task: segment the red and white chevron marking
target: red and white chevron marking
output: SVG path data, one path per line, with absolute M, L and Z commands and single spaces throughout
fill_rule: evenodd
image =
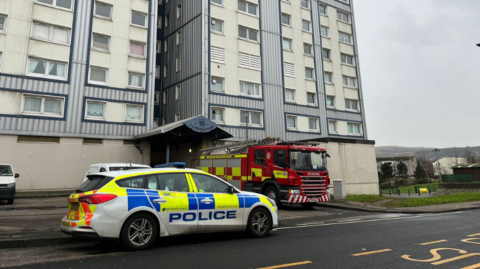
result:
M 289 195 L 288 199 L 288 203 L 292 204 L 297 203 L 303 203 L 322 202 L 326 202 L 330 201 L 330 197 L 329 194 L 326 194 L 319 197 L 314 197 L 310 198 L 306 196 L 298 195 Z

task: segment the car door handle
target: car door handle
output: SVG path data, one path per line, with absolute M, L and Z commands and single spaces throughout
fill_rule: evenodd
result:
M 152 201 L 155 203 L 161 204 L 167 202 L 167 200 L 160 198 L 161 199 L 156 199 Z
M 213 202 L 214 201 L 208 198 L 201 200 L 202 203 L 209 204 Z

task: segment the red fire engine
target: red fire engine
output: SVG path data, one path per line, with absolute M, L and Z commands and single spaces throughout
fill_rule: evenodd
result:
M 202 170 L 222 178 L 242 190 L 254 192 L 263 194 L 275 200 L 277 204 L 286 203 L 292 204 L 299 203 L 306 208 L 311 208 L 318 202 L 325 202 L 330 201 L 328 186 L 330 182 L 329 174 L 327 170 L 327 159 L 328 155 L 325 149 L 309 145 L 302 144 L 278 142 L 278 139 L 267 138 L 259 141 L 251 140 L 208 148 L 201 150 L 200 165 Z M 223 154 L 210 154 L 219 151 Z

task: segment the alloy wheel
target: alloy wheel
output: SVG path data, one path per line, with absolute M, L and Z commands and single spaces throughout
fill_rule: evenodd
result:
M 149 220 L 148 220 L 144 218 L 139 218 L 132 222 L 128 230 L 128 237 L 131 243 L 137 246 L 142 246 L 149 242 L 152 237 L 153 230 L 152 225 Z
M 268 229 L 269 225 L 269 221 L 268 217 L 266 213 L 260 211 L 260 212 L 255 213 L 252 220 L 252 227 L 255 232 L 259 234 L 261 234 L 265 233 Z

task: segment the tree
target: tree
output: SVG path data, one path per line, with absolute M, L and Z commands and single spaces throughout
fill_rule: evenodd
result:
M 417 161 L 417 167 L 416 167 L 414 175 L 416 180 L 417 180 L 417 183 L 426 182 L 428 182 L 428 176 L 420 162 L 421 161 Z
M 466 160 L 467 164 L 473 164 L 478 162 L 478 157 L 476 153 L 468 149 L 466 149 L 464 155 L 464 156 Z
M 427 157 L 427 155 L 425 151 L 422 151 L 418 153 L 419 158 L 417 158 L 417 165 L 419 161 L 420 162 L 423 168 L 429 177 L 433 177 L 434 175 L 434 169 L 435 169 L 432 163 L 433 161 L 431 158 Z
M 383 175 L 381 171 L 378 171 L 378 174 L 379 182 L 381 185 L 385 183 L 387 180 Z
M 382 174 L 386 181 L 394 177 L 392 167 L 390 163 L 383 163 L 380 168 Z
M 408 168 L 406 164 L 402 162 L 398 162 L 400 163 L 397 163 L 397 173 L 398 177 L 403 178 L 408 178 Z

